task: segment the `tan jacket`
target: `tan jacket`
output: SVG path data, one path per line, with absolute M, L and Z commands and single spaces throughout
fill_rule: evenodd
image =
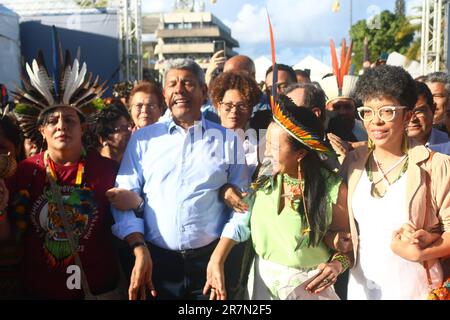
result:
M 425 222 L 427 202 L 427 183 L 426 181 L 429 169 L 427 160 L 430 156 L 430 150 L 424 146 L 420 145 L 409 150 L 409 164 L 406 172 L 407 176 L 406 208 L 409 213 L 409 221 L 413 223 L 416 228 L 430 230 L 450 231 L 450 157 L 439 153 L 434 154 L 431 163 L 431 200 L 432 210 L 428 212 L 428 217 Z M 358 243 L 358 233 L 352 209 L 353 194 L 362 174 L 365 173 L 365 165 L 369 156 L 367 144 L 356 149 L 348 154 L 342 167 L 341 172 L 348 185 L 348 206 L 350 223 L 355 261 L 357 261 Z

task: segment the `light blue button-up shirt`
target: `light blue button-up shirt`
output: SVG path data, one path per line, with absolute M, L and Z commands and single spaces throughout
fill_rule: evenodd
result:
M 143 219 L 137 217 L 133 211 L 119 211 L 112 207 L 115 223 L 112 228 L 113 234 L 122 239 L 132 233 L 137 232 L 144 234 L 144 239 L 162 248 L 178 251 L 203 247 L 222 236 L 240 242 L 247 240 L 250 234 L 248 224 L 249 214 L 236 213 L 229 209 L 219 198 L 219 190 L 226 183 L 232 184 L 243 190 L 249 185 L 248 167 L 246 166 L 242 143 L 233 132 L 207 120 L 203 119 L 187 131 L 176 125 L 171 117 L 136 131 L 132 136 L 126 149 L 116 181 L 116 186 L 139 193 L 145 200 Z

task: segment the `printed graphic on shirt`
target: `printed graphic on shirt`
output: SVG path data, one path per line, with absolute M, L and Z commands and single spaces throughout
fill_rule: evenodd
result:
M 44 249 L 49 265 L 54 268 L 65 267 L 73 263 L 73 255 L 65 229 L 55 201 L 49 188 L 35 202 L 31 210 L 31 219 L 36 231 L 43 239 L 44 245 Z M 83 247 L 79 245 L 81 239 L 89 239 L 98 217 L 98 209 L 94 197 L 94 192 L 87 188 L 77 188 L 73 186 L 63 186 L 61 189 L 66 217 L 71 228 L 72 232 L 78 252 L 83 251 Z

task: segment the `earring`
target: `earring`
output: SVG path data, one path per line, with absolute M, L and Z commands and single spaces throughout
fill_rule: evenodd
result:
M 368 148 L 369 152 L 373 151 L 375 149 L 375 145 L 373 141 L 370 139 L 370 136 L 368 139 Z
M 403 137 L 402 146 L 402 150 L 404 154 L 407 154 L 409 149 L 409 140 L 407 135 L 405 131 L 405 133 Z
M 105 140 L 102 144 L 103 147 L 107 147 L 108 146 L 108 142 L 106 141 Z

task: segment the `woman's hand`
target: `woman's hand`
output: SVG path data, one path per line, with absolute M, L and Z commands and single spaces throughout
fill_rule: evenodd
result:
M 207 270 L 207 274 L 206 283 L 203 290 L 203 294 L 207 295 L 210 289 L 210 295 L 209 300 L 227 300 L 227 294 L 225 288 L 224 263 L 216 262 L 212 259 L 208 262 Z
M 248 211 L 248 205 L 243 201 L 243 197 L 245 197 L 247 193 L 241 193 L 237 188 L 230 184 L 225 184 L 221 189 L 221 194 L 223 195 L 223 199 L 226 205 L 233 209 L 235 211 L 239 213 L 244 213 Z
M 338 156 L 338 160 L 339 160 L 341 164 L 345 158 L 347 154 L 351 149 L 351 145 L 347 142 L 343 140 L 339 137 L 331 133 L 328 133 L 327 136 L 329 140 L 332 147 Z
M 409 241 L 404 241 L 408 238 L 402 235 L 402 230 L 394 231 L 391 244 L 391 249 L 394 253 L 403 258 L 410 261 L 417 262 L 422 261 L 422 250 L 418 244 L 413 244 Z
M 427 247 L 434 243 L 437 239 L 441 237 L 441 234 L 437 233 L 431 233 L 427 231 L 422 229 L 416 230 L 412 224 L 407 223 L 401 226 L 401 229 L 397 231 L 400 235 L 400 240 L 407 242 L 411 244 L 417 244 L 422 249 Z
M 117 188 L 111 188 L 105 194 L 108 199 L 113 206 L 117 209 L 121 211 L 133 210 L 138 207 L 142 200 L 142 199 L 137 193 L 125 189 Z
M 329 263 L 323 263 L 318 266 L 319 273 L 316 276 L 306 287 L 306 291 L 319 294 L 326 289 L 335 283 L 339 274 L 344 271 L 342 265 L 339 261 L 332 261 Z

